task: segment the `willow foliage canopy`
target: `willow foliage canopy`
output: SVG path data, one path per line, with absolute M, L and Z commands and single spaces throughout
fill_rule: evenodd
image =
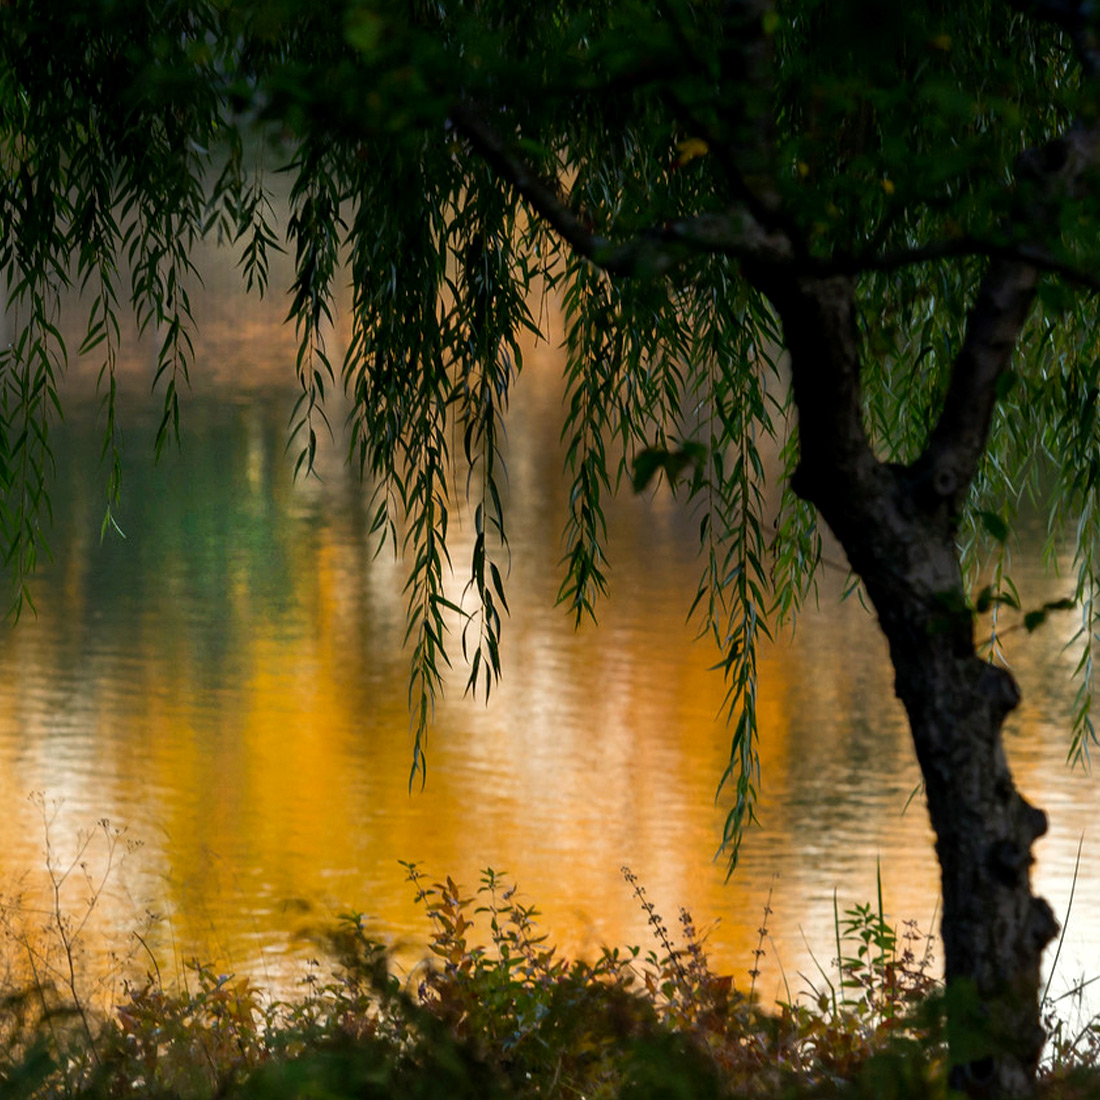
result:
M 978 990 L 985 1046 L 959 1057 L 956 1082 L 1013 1096 L 1028 1092 L 1043 1039 L 1036 1002 L 1040 954 L 1056 928 L 1049 906 L 1029 892 L 1030 849 L 1046 818 L 1016 793 L 1000 742 L 1000 725 L 1019 698 L 1010 675 L 977 649 L 1009 615 L 1031 629 L 1056 608 L 1020 609 L 1005 566 L 1013 516 L 1027 497 L 1049 509 L 1051 539 L 1074 538 L 1079 661 L 1071 755 L 1086 758 L 1095 738 L 1090 709 L 1100 579 L 1097 133 L 1097 45 L 1091 5 L 1073 0 L 927 0 L 909 5 L 846 0 L 355 0 L 317 5 L 289 0 L 0 0 L 0 259 L 17 336 L 0 354 L 0 526 L 18 610 L 41 548 L 64 348 L 57 323 L 62 289 L 77 284 L 88 307 L 82 353 L 100 357 L 109 516 L 120 487 L 114 370 L 123 310 L 160 338 L 155 381 L 165 401 L 158 450 L 176 433 L 192 357 L 192 245 L 206 234 L 234 242 L 248 287 L 268 293 L 268 255 L 285 246 L 295 261 L 288 316 L 298 334 L 301 395 L 293 427 L 306 472 L 325 433 L 325 392 L 341 384 L 351 398 L 351 457 L 375 492 L 375 530 L 405 555 L 416 772 L 454 626 L 473 690 L 488 692 L 497 674 L 508 559 L 502 417 L 522 367 L 520 335 L 537 327 L 537 293 L 559 295 L 566 321 L 568 396 L 562 423 L 571 483 L 560 599 L 577 619 L 593 614 L 606 584 L 604 500 L 622 485 L 664 476 L 694 509 L 702 570 L 691 610 L 721 651 L 731 723 L 732 853 L 752 812 L 756 783 L 755 649 L 760 639 L 801 606 L 821 556 L 820 521 L 832 528 L 883 627 L 912 729 L 942 869 L 947 982 Z M 465 485 L 477 517 L 466 612 L 446 600 L 447 528 L 454 484 Z M 765 508 L 763 445 L 783 441 L 783 498 L 777 516 Z M 332 353 L 333 294 L 344 280 L 352 285 L 351 341 L 341 358 Z M 290 178 L 290 219 L 278 225 L 269 195 L 275 172 Z M 993 583 L 973 592 L 971 564 L 991 554 Z

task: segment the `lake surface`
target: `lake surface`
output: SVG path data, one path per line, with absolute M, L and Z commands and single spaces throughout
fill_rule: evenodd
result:
M 168 976 L 196 956 L 288 992 L 318 949 L 310 936 L 337 913 L 354 909 L 408 961 L 420 953 L 428 930 L 399 860 L 475 887 L 482 867 L 508 871 L 542 912 L 541 926 L 566 953 L 592 953 L 601 945 L 652 944 L 644 915 L 619 871 L 628 864 L 674 932 L 681 905 L 706 929 L 711 960 L 745 987 L 768 897 L 764 997 L 800 991 L 832 965 L 834 909 L 874 899 L 879 866 L 889 914 L 930 928 L 937 918 L 937 874 L 921 799 L 915 765 L 877 627 L 857 602 L 836 599 L 842 578 L 824 575 L 820 605 L 760 657 L 762 803 L 733 878 L 714 856 L 728 804 L 714 795 L 729 743 L 719 715 L 724 688 L 685 614 L 695 590 L 695 523 L 665 495 L 620 500 L 611 510 L 611 594 L 595 625 L 578 629 L 555 603 L 565 503 L 560 442 L 561 359 L 552 342 L 531 348 L 511 409 L 508 505 L 513 543 L 503 650 L 504 678 L 488 705 L 461 696 L 465 673 L 459 667 L 431 731 L 427 787 L 411 791 L 402 565 L 370 537 L 369 491 L 344 466 L 339 442 L 323 453 L 318 478 L 295 481 L 286 442 L 295 352 L 282 301 L 252 302 L 237 291 L 230 260 L 214 254 L 208 260 L 192 391 L 183 405 L 183 448 L 152 464 L 157 401 L 148 397 L 153 351 L 135 337 L 122 362 L 126 465 L 119 535 L 100 540 L 106 485 L 92 369 L 73 365 L 65 422 L 55 428 L 54 555 L 32 585 L 38 613 L 0 634 L 0 788 L 5 820 L 0 856 L 0 932 L 18 966 L 19 942 L 49 920 L 43 866 L 77 864 L 61 889 L 63 904 L 79 917 L 105 868 L 109 849 L 97 820 L 121 831 L 102 893 L 81 938 L 85 966 L 120 975 L 112 950 L 142 971 L 152 954 Z M 1036 885 L 1064 916 L 1082 835 L 1081 871 L 1054 989 L 1100 972 L 1100 843 L 1096 778 L 1066 768 L 1073 656 L 1062 649 L 1078 625 L 1072 612 L 1008 649 L 1025 697 L 1006 738 L 1020 788 L 1051 815 L 1051 832 L 1037 847 Z M 1041 580 L 1019 554 L 1018 583 L 1037 600 L 1072 590 L 1069 580 Z M 456 592 L 473 543 L 469 516 L 453 522 Z

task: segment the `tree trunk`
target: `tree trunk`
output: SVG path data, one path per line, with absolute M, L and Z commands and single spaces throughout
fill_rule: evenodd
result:
M 1011 674 L 984 661 L 975 652 L 973 615 L 967 603 L 956 542 L 959 513 L 988 431 L 996 378 L 1006 366 L 1013 342 L 1005 337 L 1023 322 L 1034 284 L 1026 270 L 993 267 L 978 297 L 965 346 L 958 357 L 943 416 L 925 452 L 910 466 L 887 465 L 875 458 L 861 421 L 859 338 L 852 283 L 844 278 L 776 280 L 769 271 L 755 273 L 781 314 L 790 354 L 800 437 L 800 463 L 791 486 L 814 504 L 839 540 L 872 601 L 889 644 L 896 691 L 906 709 L 922 774 L 942 877 L 944 957 L 953 1085 L 977 1096 L 1022 1097 L 1031 1095 L 1045 1035 L 1040 1020 L 1039 989 L 1041 955 L 1058 928 L 1049 906 L 1030 891 L 1031 845 L 1046 829 L 1046 817 L 1015 790 L 1001 741 L 1001 724 L 1020 698 Z
M 1050 905 L 1030 893 L 1031 844 L 1046 831 L 1046 816 L 1016 792 L 1000 737 L 1003 720 L 1019 701 L 1018 690 L 1010 674 L 983 661 L 973 651 L 970 613 L 963 608 L 940 617 L 880 590 L 873 597 L 890 644 L 896 690 L 907 710 L 925 789 L 942 877 L 943 915 L 942 919 L 953 1086 L 976 1095 L 1018 1097 L 1030 1095 L 1045 1037 L 1040 1018 L 1039 988 L 1042 951 L 1058 930 Z
M 852 564 L 862 578 L 889 644 L 897 694 L 907 711 L 941 867 L 943 907 L 942 926 L 953 1086 L 978 1096 L 1021 1097 L 1031 1094 L 1045 1037 L 1040 1018 L 1039 990 L 1041 955 L 1058 927 L 1048 903 L 1030 893 L 1031 844 L 1047 830 L 1046 816 L 1016 792 L 1000 738 L 1003 721 L 1020 699 L 1011 674 L 982 660 L 975 652 L 972 614 L 966 603 L 952 523 L 923 512 L 907 472 L 881 467 L 894 491 L 876 500 L 848 501 L 838 517 L 836 498 L 823 502 Z M 852 512 L 863 516 L 858 526 L 844 521 Z

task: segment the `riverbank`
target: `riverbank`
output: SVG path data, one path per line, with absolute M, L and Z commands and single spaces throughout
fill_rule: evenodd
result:
M 407 863 L 408 884 L 429 928 L 430 958 L 400 977 L 389 951 L 371 938 L 361 914 L 345 913 L 317 939 L 317 957 L 296 998 L 275 1000 L 250 981 L 193 961 L 178 976 L 163 976 L 153 958 L 145 975 L 128 977 L 111 1005 L 96 1005 L 79 972 L 71 938 L 79 931 L 64 913 L 55 914 L 52 969 L 30 966 L 36 980 L 0 995 L 0 1096 L 13 1098 L 214 1097 L 436 1098 L 761 1097 L 828 1095 L 946 1096 L 946 1036 L 931 937 L 913 924 L 891 925 L 878 902 L 835 914 L 836 957 L 799 979 L 805 993 L 763 1005 L 756 988 L 757 967 L 767 944 L 770 909 L 765 905 L 756 951 L 739 976 L 716 973 L 707 960 L 705 939 L 684 909 L 672 920 L 656 910 L 638 879 L 625 867 L 623 873 L 652 930 L 652 946 L 608 949 L 589 963 L 562 958 L 539 931 L 537 911 L 509 879 L 487 869 L 472 890 Z M 1100 1090 L 1100 1028 L 1094 1020 L 1076 1028 L 1052 1019 L 1053 1033 L 1043 1070 L 1043 1095 L 1075 1097 Z

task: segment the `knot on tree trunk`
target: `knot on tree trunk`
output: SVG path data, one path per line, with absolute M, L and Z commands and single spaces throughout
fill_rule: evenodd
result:
M 1028 839 L 1029 844 L 1041 837 L 1048 831 L 1048 820 L 1045 812 L 1029 803 L 1021 797 L 1022 811 L 1022 820 L 1021 825 Z
M 932 471 L 931 486 L 937 497 L 945 499 L 953 498 L 958 490 L 959 482 L 958 476 L 954 470 L 940 465 Z
M 1049 904 L 1044 898 L 1034 896 L 1031 900 L 1028 918 L 1028 932 L 1035 951 L 1040 953 L 1058 934 L 1060 926 Z
M 999 722 L 1020 703 L 1019 689 L 1010 673 L 1006 670 L 987 663 L 983 662 L 978 681 L 978 692 L 989 704 L 993 713 Z

